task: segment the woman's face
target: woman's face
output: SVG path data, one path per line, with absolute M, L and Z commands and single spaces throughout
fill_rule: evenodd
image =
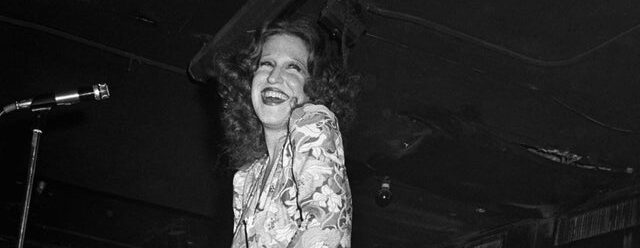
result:
M 296 104 L 300 104 L 309 100 L 303 90 L 305 82 L 309 76 L 307 67 L 307 63 L 309 56 L 309 52 L 306 45 L 303 40 L 295 36 L 283 34 L 278 34 L 268 37 L 262 47 L 262 53 L 252 80 L 251 93 L 253 107 L 262 124 L 267 128 L 281 129 L 286 127 L 292 107 Z

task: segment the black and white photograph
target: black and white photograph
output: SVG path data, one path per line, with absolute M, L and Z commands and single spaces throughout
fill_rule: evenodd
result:
M 120 1 L 90 0 L 7 0 L 0 2 L 0 202 L 0 247 L 35 248 L 618 248 L 640 248 L 640 1 L 557 0 L 481 1 L 437 0 L 142 0 Z

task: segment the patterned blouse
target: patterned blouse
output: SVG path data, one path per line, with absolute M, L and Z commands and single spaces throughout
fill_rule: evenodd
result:
M 289 120 L 289 132 L 271 167 L 266 157 L 258 160 L 249 166 L 239 170 L 234 176 L 233 183 L 234 238 L 231 248 L 246 247 L 302 247 L 309 248 L 340 247 L 345 248 L 350 246 L 352 222 L 352 198 L 344 164 L 343 144 L 336 119 L 333 113 L 321 105 L 308 104 L 294 110 Z

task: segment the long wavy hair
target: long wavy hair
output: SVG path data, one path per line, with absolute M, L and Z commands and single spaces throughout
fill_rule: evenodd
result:
M 254 72 L 257 68 L 263 45 L 268 38 L 275 35 L 284 34 L 298 37 L 306 43 L 310 55 L 307 64 L 310 76 L 305 83 L 304 90 L 311 103 L 324 105 L 336 114 L 343 131 L 348 129 L 355 117 L 355 99 L 358 92 L 357 81 L 358 77 L 352 75 L 344 68 L 339 47 L 336 43 L 329 40 L 327 34 L 322 31 L 317 24 L 306 19 L 297 19 L 293 20 L 277 20 L 267 24 L 261 30 L 254 32 L 251 42 L 248 46 L 238 50 L 232 49 L 219 52 L 214 58 L 213 74 L 218 81 L 218 90 L 222 103 L 222 125 L 226 142 L 224 150 L 229 156 L 231 166 L 237 168 L 261 158 L 267 153 L 262 124 L 259 120 L 253 108 L 251 98 L 251 86 Z

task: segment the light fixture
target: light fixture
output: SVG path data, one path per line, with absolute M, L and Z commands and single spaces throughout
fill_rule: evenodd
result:
M 390 189 L 390 185 L 391 181 L 389 176 L 385 176 L 382 180 L 381 186 L 377 193 L 375 200 L 376 204 L 381 207 L 385 207 L 391 203 L 392 197 L 392 193 Z

